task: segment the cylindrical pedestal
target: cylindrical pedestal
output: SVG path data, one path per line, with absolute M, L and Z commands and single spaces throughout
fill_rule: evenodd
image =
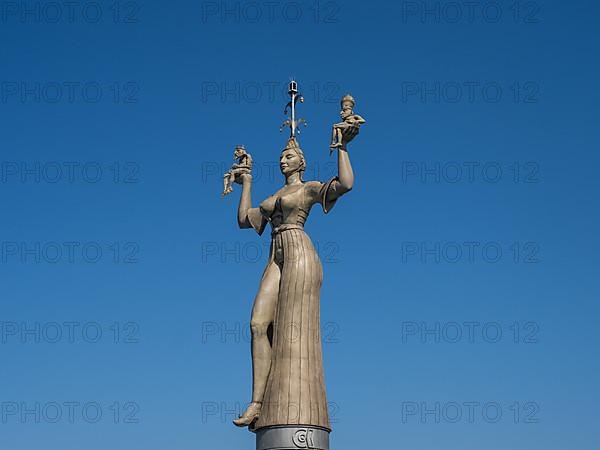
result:
M 264 427 L 254 431 L 256 434 L 256 450 L 296 450 L 300 449 L 319 450 L 329 450 L 329 431 L 323 428 L 307 426 L 306 427 L 295 425 L 282 425 L 280 426 L 274 426 Z

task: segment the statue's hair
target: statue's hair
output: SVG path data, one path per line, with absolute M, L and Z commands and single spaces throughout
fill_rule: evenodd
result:
M 344 95 L 346 96 L 343 96 L 340 102 L 340 105 L 343 107 L 344 102 L 349 101 L 352 105 L 353 108 L 355 105 L 355 101 L 352 95 L 348 94 Z
M 282 151 L 282 153 L 287 150 L 291 150 L 295 152 L 299 158 L 300 158 L 301 162 L 299 170 L 300 176 L 300 180 L 303 181 L 303 177 L 306 167 L 306 161 L 303 152 L 295 138 L 291 137 L 288 141 L 285 147 Z

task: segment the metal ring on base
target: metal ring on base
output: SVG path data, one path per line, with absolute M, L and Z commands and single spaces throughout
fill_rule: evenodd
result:
M 296 450 L 300 449 L 315 450 L 329 450 L 329 431 L 319 427 L 295 425 L 282 425 L 265 427 L 255 430 L 256 436 L 256 450 Z

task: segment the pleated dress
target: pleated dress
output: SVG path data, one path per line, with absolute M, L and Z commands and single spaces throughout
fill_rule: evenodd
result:
M 281 270 L 278 298 L 273 326 L 272 359 L 260 416 L 253 426 L 254 430 L 268 426 L 283 425 L 306 425 L 331 430 L 329 420 L 323 368 L 320 326 L 320 291 L 323 275 L 321 262 L 309 237 L 303 227 L 312 206 L 319 202 L 326 214 L 336 201 L 328 201 L 330 191 L 335 188 L 335 178 L 326 183 L 315 181 L 306 182 L 297 190 L 291 193 L 267 198 L 260 206 L 249 211 L 249 221 L 260 235 L 269 221 L 272 226 L 272 237 L 269 264 L 276 262 Z

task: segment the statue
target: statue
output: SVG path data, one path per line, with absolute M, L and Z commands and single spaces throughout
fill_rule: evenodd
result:
M 244 145 L 237 145 L 234 151 L 234 158 L 238 162 L 233 164 L 230 170 L 225 173 L 223 182 L 224 186 L 222 196 L 226 196 L 233 191 L 233 184 L 240 175 L 245 174 L 249 174 L 252 168 L 252 159 L 250 154 L 246 152 Z
M 311 240 L 304 230 L 304 224 L 313 206 L 319 203 L 326 214 L 330 211 L 338 199 L 352 189 L 354 181 L 347 145 L 359 133 L 358 124 L 340 128 L 338 152 L 338 175 L 326 182 L 303 180 L 306 164 L 305 156 L 295 136 L 297 126 L 304 121 L 295 117 L 295 106 L 298 95 L 296 82 L 292 81 L 288 92 L 291 98 L 290 136 L 280 155 L 279 164 L 285 180 L 284 186 L 257 206 L 253 206 L 251 198 L 252 176 L 249 170 L 235 177 L 235 181 L 243 186 L 238 211 L 238 224 L 241 229 L 254 229 L 260 236 L 269 222 L 272 228 L 270 254 L 258 288 L 251 315 L 252 353 L 252 401 L 240 417 L 232 422 L 239 427 L 247 427 L 257 434 L 257 450 L 293 448 L 329 449 L 329 433 L 331 429 L 329 421 L 323 368 L 320 329 L 320 290 L 322 282 L 322 266 Z
M 340 123 L 334 124 L 332 128 L 332 141 L 330 147 L 330 155 L 333 150 L 342 146 L 342 138 L 343 130 L 350 128 L 357 128 L 366 122 L 361 116 L 354 114 L 353 109 L 355 105 L 355 99 L 349 94 L 343 97 L 341 101 L 341 108 L 340 115 L 343 121 Z

